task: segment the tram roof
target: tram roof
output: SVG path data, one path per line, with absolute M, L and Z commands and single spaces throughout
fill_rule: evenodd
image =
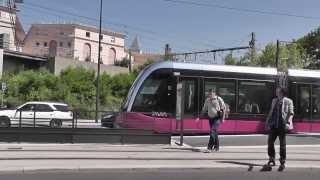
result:
M 191 70 L 208 71 L 237 73 L 247 74 L 251 74 L 272 75 L 277 75 L 277 69 L 275 68 L 252 67 L 244 66 L 224 65 L 203 64 L 190 63 L 180 62 L 164 61 L 153 65 L 153 69 L 169 68 L 187 70 Z
M 288 71 L 288 75 L 294 77 L 298 77 L 313 78 L 320 78 L 320 71 L 318 70 L 307 70 L 303 69 L 305 70 L 299 69 L 289 69 Z

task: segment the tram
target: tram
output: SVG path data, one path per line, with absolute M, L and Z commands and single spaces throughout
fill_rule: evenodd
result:
M 208 93 L 209 89 L 215 89 L 218 95 L 222 97 L 230 110 L 229 116 L 223 124 L 219 127 L 219 132 L 225 134 L 240 134 L 265 133 L 265 119 L 275 93 L 276 84 L 279 78 L 277 69 L 273 68 L 252 67 L 224 65 L 213 65 L 166 61 L 152 64 L 139 74 L 128 93 L 128 95 L 122 106 L 121 111 L 117 116 L 115 122 L 116 126 L 126 128 L 132 128 L 150 130 L 160 133 L 179 133 L 182 121 L 185 133 L 196 134 L 209 133 L 209 125 L 208 120 L 203 119 L 195 120 L 200 117 L 203 104 Z M 296 114 L 294 121 L 295 131 L 304 132 L 320 132 L 320 72 L 303 70 L 292 70 L 290 69 L 287 74 L 285 82 L 289 90 L 289 95 L 294 101 Z M 182 113 L 181 120 L 176 120 L 177 86 L 178 80 L 182 87 L 181 98 L 183 102 L 181 109 Z

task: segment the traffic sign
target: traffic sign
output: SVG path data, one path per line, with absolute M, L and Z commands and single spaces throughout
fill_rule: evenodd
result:
M 4 82 L 2 82 L 2 90 L 3 92 L 7 90 L 7 84 Z

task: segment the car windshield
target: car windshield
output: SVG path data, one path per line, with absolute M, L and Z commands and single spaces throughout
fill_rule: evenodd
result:
M 55 105 L 53 106 L 57 109 L 55 110 L 62 111 L 70 111 L 70 108 L 66 105 Z

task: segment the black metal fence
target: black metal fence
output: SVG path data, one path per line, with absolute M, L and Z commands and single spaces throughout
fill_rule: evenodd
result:
M 41 111 L 29 111 L 29 112 L 17 110 L 14 115 L 14 117 L 2 116 L 0 114 L 0 142 L 19 142 L 54 143 L 115 143 L 128 144 L 132 143 L 137 144 L 170 144 L 171 140 L 171 134 L 160 134 L 156 133 L 152 130 L 147 130 L 135 128 L 111 128 L 118 113 L 109 111 L 101 111 L 97 114 L 99 115 L 98 122 L 95 121 L 95 111 L 70 111 L 72 114 L 72 118 L 68 119 L 58 119 L 45 117 L 41 117 Z M 25 116 L 29 114 L 29 118 Z

